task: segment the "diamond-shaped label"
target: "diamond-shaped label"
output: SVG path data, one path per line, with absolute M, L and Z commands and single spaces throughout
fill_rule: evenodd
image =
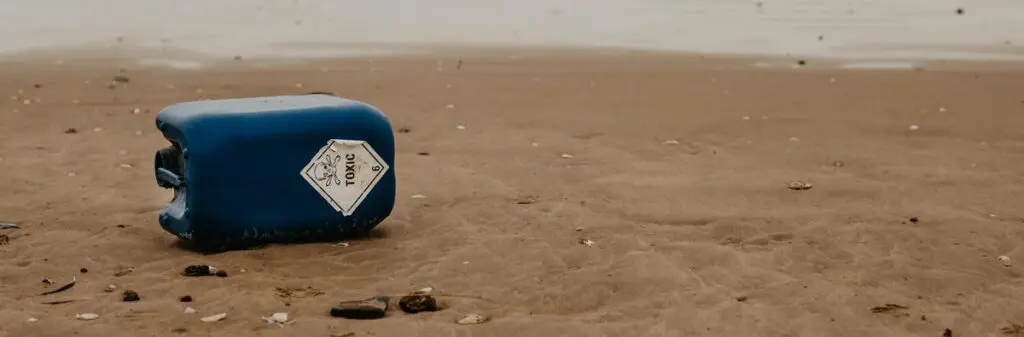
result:
M 341 212 L 346 216 L 351 215 L 389 169 L 387 164 L 367 142 L 359 140 L 332 139 L 314 155 L 310 162 L 302 169 L 301 176 L 337 211 Z

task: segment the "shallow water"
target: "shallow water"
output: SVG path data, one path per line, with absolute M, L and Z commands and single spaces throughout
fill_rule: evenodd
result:
M 126 44 L 173 47 L 226 55 L 325 55 L 367 52 L 370 45 L 452 43 L 555 46 L 611 46 L 700 52 L 894 59 L 1024 59 L 1024 33 L 1024 1 L 1016 0 L 686 0 L 523 0 L 513 1 L 479 0 L 145 0 L 5 0 L 0 9 L 0 52 L 76 44 L 111 44 L 120 36 Z M 957 15 L 956 8 L 964 8 L 964 15 Z

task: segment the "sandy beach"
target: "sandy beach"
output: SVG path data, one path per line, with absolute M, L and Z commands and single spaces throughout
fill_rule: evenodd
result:
M 487 2 L 463 0 L 413 1 L 130 1 L 14 0 L 0 11 L 0 223 L 18 224 L 0 235 L 0 336 L 648 336 L 944 336 L 1024 336 L 1023 213 L 1020 206 L 1024 189 L 1024 83 L 1022 3 L 1006 0 L 952 1 L 735 1 L 599 0 L 584 6 L 564 1 Z M 156 185 L 152 169 L 154 151 L 168 145 L 153 125 L 156 112 L 170 104 L 194 100 L 307 93 L 320 90 L 380 107 L 396 127 L 398 198 L 393 214 L 369 237 L 338 243 L 282 245 L 207 255 L 185 249 L 157 224 L 157 213 L 171 195 Z M 403 293 L 430 286 L 446 309 L 412 315 L 393 310 L 385 319 L 363 321 L 329 317 L 328 309 L 340 301 Z M 190 264 L 210 264 L 229 276 L 192 278 L 179 275 Z M 458 325 L 454 321 L 473 312 L 490 318 L 481 325 Z M 286 311 L 294 322 L 279 327 L 260 318 Z M 203 324 L 199 318 L 226 312 L 223 321 Z M 136 291 L 142 300 L 122 302 L 124 290 Z M 73 289 L 40 296 L 74 280 Z M 788 188 L 793 181 L 811 185 L 806 191 Z M 75 319 L 81 313 L 99 314 L 96 320 Z M 114 75 L 131 79 L 110 86 Z
M 22 225 L 0 249 L 0 294 L 0 336 L 232 336 L 240 334 L 267 336 L 556 336 L 939 336 L 948 328 L 960 336 L 998 336 L 1001 329 L 1024 321 L 1024 287 L 1018 265 L 1004 266 L 996 257 L 1023 260 L 1024 217 L 1019 206 L 1024 158 L 1024 102 L 1024 73 L 1017 65 L 925 64 L 915 70 L 852 70 L 814 62 L 795 69 L 757 67 L 758 60 L 654 52 L 498 51 L 307 61 L 271 66 L 243 59 L 192 71 L 140 65 L 134 58 L 55 62 L 42 57 L 3 64 L 0 91 L 13 96 L 0 104 L 0 219 Z M 399 200 L 394 213 L 371 238 L 349 242 L 349 246 L 309 244 L 205 255 L 182 249 L 156 223 L 155 214 L 169 196 L 152 181 L 152 152 L 166 144 L 153 127 L 154 113 L 169 103 L 201 99 L 301 93 L 322 90 L 378 105 L 404 133 L 397 133 Z M 325 310 L 341 300 L 408 292 L 428 285 L 443 293 L 478 296 L 485 299 L 445 298 L 446 311 L 413 315 L 397 313 L 378 321 L 354 321 L 328 317 Z M 188 264 L 214 264 L 231 275 L 226 278 L 186 278 L 177 274 Z M 468 312 L 492 317 L 482 326 L 461 326 L 452 322 Z M 288 312 L 296 322 L 279 328 L 259 319 L 275 312 Z M 37 296 L 75 278 L 78 285 L 57 295 Z M 123 289 L 137 290 L 143 300 L 127 303 L 119 298 Z M 812 182 L 813 189 L 798 192 L 787 188 L 789 181 Z M 106 86 L 114 75 L 129 76 L 130 83 L 111 89 Z M 225 321 L 201 324 L 199 317 L 226 312 Z M 75 313 L 100 313 L 98 321 L 77 321 Z M 889 304 L 906 307 L 877 313 L 871 309 Z M 41 302 L 77 300 L 56 306 Z M 196 301 L 178 303 L 187 294 Z

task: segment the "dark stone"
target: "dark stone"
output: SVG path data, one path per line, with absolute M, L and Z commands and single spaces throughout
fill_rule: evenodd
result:
M 399 301 L 399 307 L 404 312 L 412 314 L 427 311 L 431 312 L 439 310 L 436 299 L 430 295 L 420 294 L 414 294 L 401 297 Z
M 186 267 L 183 273 L 184 276 L 196 277 L 203 276 L 208 276 L 212 275 L 209 265 L 191 265 Z
M 330 309 L 330 316 L 353 319 L 374 319 L 383 318 L 386 314 L 388 306 L 389 297 L 385 296 L 378 296 L 362 300 L 344 301 L 335 306 Z
M 138 301 L 141 299 L 138 293 L 134 291 L 131 290 L 127 290 L 123 292 L 122 296 L 122 300 L 125 302 L 133 302 Z

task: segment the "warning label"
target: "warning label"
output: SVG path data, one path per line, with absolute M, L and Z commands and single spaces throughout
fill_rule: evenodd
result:
M 379 156 L 369 144 L 360 140 L 348 140 L 332 139 L 314 155 L 310 162 L 301 171 L 302 176 L 335 210 L 341 212 L 346 216 L 351 215 L 370 192 L 390 167 Z

